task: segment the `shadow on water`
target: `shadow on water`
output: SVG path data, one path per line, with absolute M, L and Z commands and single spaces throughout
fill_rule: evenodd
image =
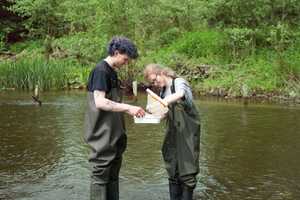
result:
M 195 101 L 200 109 L 202 126 L 199 182 L 196 189 L 196 199 L 219 200 L 260 199 L 285 200 L 299 199 L 300 163 L 298 156 L 300 152 L 300 107 L 294 106 L 250 103 L 244 106 L 243 102 L 222 101 L 211 99 L 207 100 L 203 99 Z M 0 143 L 1 147 L 0 166 L 0 199 L 35 200 L 65 199 L 82 200 L 87 200 L 89 196 L 89 170 L 87 159 L 89 150 L 83 141 L 83 124 L 86 94 L 82 92 L 69 92 L 45 93 L 41 96 L 44 104 L 40 107 L 32 103 L 30 94 L 15 92 L 0 93 Z M 128 139 L 128 146 L 125 154 L 121 171 L 120 200 L 167 200 L 168 196 L 167 176 L 165 172 L 160 150 L 164 134 L 164 124 L 150 125 L 134 124 L 132 118 L 127 115 L 126 119 Z M 145 96 L 141 96 L 137 104 L 145 105 Z

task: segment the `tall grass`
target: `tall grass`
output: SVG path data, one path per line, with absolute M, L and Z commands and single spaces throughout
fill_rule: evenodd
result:
M 38 57 L 33 59 L 28 58 L 15 61 L 4 61 L 0 62 L 0 88 L 13 88 L 27 90 L 32 90 L 36 84 L 43 90 L 55 89 L 59 89 L 66 88 L 71 82 L 78 81 L 85 81 L 82 79 L 86 79 L 87 75 L 87 69 L 83 67 L 71 60 L 52 60 L 48 61 L 43 58 Z

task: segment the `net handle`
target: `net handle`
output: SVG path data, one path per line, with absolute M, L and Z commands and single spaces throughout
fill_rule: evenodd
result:
M 169 106 L 167 104 L 167 103 L 156 94 L 148 88 L 147 87 L 146 91 L 151 97 L 160 103 L 165 107 Z

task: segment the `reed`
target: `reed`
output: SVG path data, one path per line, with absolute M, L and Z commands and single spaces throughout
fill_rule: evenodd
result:
M 15 61 L 8 60 L 0 62 L 0 88 L 12 88 L 26 90 L 33 90 L 36 83 L 43 90 L 58 89 L 62 89 L 67 88 L 70 82 L 74 82 L 74 80 L 83 82 L 86 77 L 86 68 L 71 60 L 51 60 L 47 61 L 46 59 L 37 57 L 39 58 L 30 59 L 28 58 Z

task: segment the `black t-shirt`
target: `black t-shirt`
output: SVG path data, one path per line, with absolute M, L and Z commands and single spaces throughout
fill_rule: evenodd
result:
M 118 79 L 116 71 L 112 70 L 114 69 L 105 61 L 103 60 L 96 65 L 96 66 L 91 72 L 89 76 L 87 87 L 88 92 L 92 92 L 96 90 L 103 91 L 107 92 L 106 93 L 110 92 L 110 90 L 115 86 L 111 85 L 115 82 L 118 82 Z

